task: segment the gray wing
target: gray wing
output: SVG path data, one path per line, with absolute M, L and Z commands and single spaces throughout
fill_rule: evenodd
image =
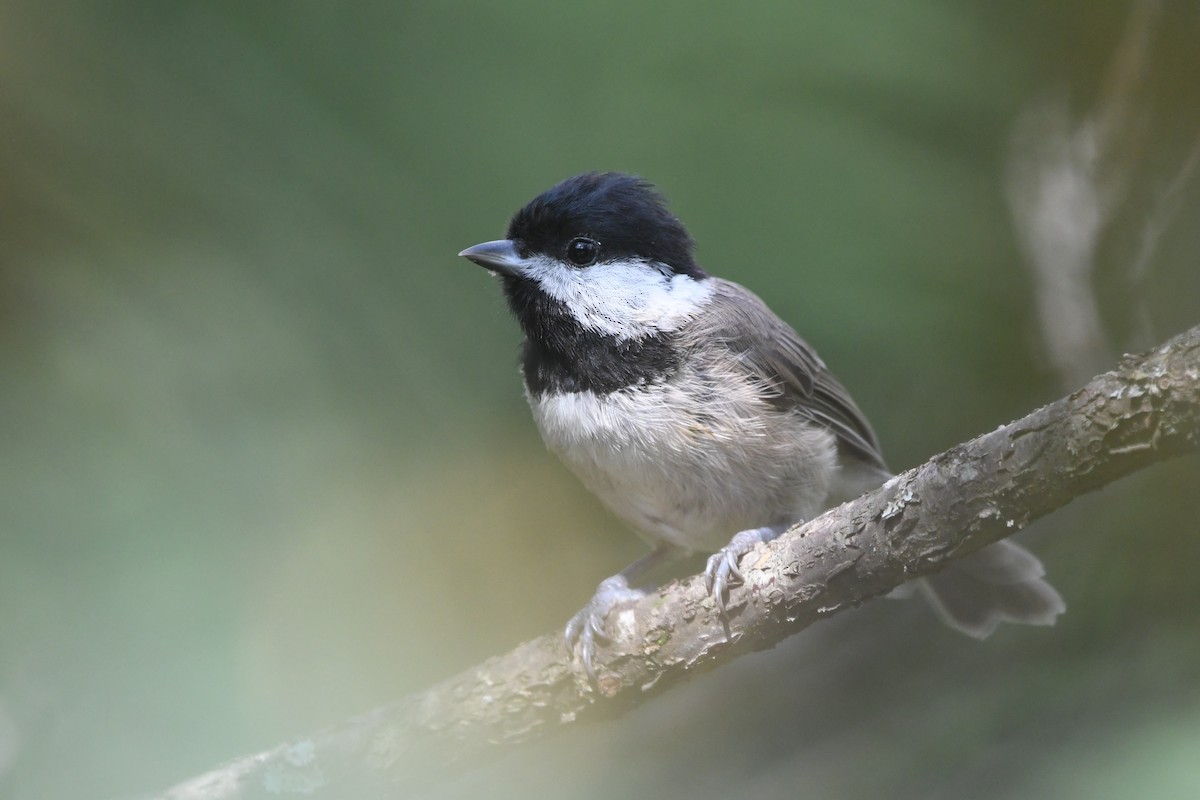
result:
M 704 319 L 706 341 L 718 340 L 730 349 L 752 378 L 764 386 L 766 399 L 782 410 L 794 410 L 832 431 L 836 436 L 841 450 L 872 466 L 887 471 L 877 438 L 868 421 L 845 389 L 830 372 L 810 345 L 776 315 L 754 294 L 738 284 L 713 277 L 715 293 Z

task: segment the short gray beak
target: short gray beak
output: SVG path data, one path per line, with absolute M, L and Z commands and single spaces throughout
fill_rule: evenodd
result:
M 512 240 L 505 239 L 482 243 L 461 251 L 459 255 L 487 269 L 502 275 L 513 276 L 519 275 L 522 260 Z

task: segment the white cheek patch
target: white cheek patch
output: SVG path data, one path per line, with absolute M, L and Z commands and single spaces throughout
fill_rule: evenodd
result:
M 563 303 L 583 327 L 624 340 L 638 338 L 655 333 L 675 330 L 690 319 L 706 304 L 713 294 L 712 281 L 671 273 L 669 269 L 641 260 L 629 260 L 602 262 L 586 268 L 576 268 L 546 257 L 535 257 L 522 264 L 525 275 L 536 281 L 548 295 Z

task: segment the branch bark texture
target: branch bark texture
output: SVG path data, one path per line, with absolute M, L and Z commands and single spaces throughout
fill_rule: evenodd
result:
M 1144 355 L 1132 356 L 1074 393 L 901 474 L 877 490 L 790 531 L 742 560 L 746 583 L 732 591 L 727 630 L 698 576 L 668 585 L 608 619 L 615 639 L 597 655 L 598 684 L 594 687 L 570 660 L 558 633 L 542 636 L 417 694 L 349 720 L 327 731 L 233 762 L 163 793 L 172 800 L 301 795 L 311 797 L 397 796 L 433 781 L 440 775 L 581 721 L 614 716 L 696 673 L 730 661 L 747 652 L 769 648 L 817 620 L 886 593 L 909 579 L 937 571 L 953 560 L 1007 536 L 1082 495 L 1153 463 L 1200 449 L 1200 330 L 1199 326 Z

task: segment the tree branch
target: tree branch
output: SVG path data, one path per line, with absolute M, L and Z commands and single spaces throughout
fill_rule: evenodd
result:
M 203 800 L 296 794 L 344 797 L 417 789 L 459 764 L 472 764 L 573 723 L 616 715 L 692 675 L 773 645 L 822 618 L 887 592 L 907 580 L 939 570 L 953 560 L 1007 536 L 1078 497 L 1151 464 L 1200 449 L 1200 330 L 1199 326 L 1145 355 L 1130 358 L 1065 398 L 940 455 L 900 475 L 877 490 L 790 531 L 744 559 L 745 585 L 732 591 L 727 633 L 699 576 L 668 585 L 608 620 L 615 640 L 597 655 L 598 685 L 593 688 L 570 661 L 558 633 L 543 636 L 428 689 L 304 739 L 237 760 L 162 794 L 171 800 Z

